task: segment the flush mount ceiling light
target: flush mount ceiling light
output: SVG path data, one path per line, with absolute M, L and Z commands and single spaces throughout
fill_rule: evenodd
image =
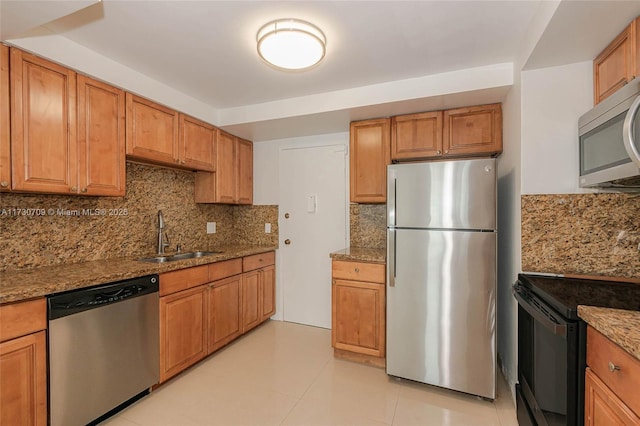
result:
M 258 53 L 263 60 L 276 68 L 284 70 L 304 70 L 312 67 L 322 60 L 326 51 L 326 38 L 322 31 L 311 23 L 296 19 L 280 19 L 268 23 L 261 27 L 256 36 Z

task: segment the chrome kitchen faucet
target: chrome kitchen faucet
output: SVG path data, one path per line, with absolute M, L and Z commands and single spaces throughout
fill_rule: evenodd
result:
M 157 252 L 158 255 L 165 255 L 165 248 L 169 246 L 170 242 L 167 234 L 165 233 L 163 238 L 164 221 L 163 216 L 161 209 L 158 212 L 158 229 Z

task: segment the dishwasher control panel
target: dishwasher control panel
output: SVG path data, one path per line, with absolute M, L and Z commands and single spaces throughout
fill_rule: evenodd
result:
M 80 289 L 53 295 L 48 298 L 48 316 L 50 320 L 78 313 L 89 309 L 93 309 L 103 305 L 116 303 L 128 299 L 159 291 L 159 279 L 158 275 L 151 275 L 142 277 Z

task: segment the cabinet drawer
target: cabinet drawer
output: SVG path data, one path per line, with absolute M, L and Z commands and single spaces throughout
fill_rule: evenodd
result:
M 240 258 L 214 263 L 209 265 L 209 281 L 215 281 L 229 277 L 235 275 L 242 273 L 242 259 Z
M 332 277 L 335 279 L 342 279 L 380 283 L 385 284 L 385 265 L 383 264 L 345 261 L 332 261 Z
M 46 311 L 47 311 L 45 298 L 42 298 L 29 301 L 0 305 L 0 341 L 4 341 L 35 332 L 46 329 L 47 323 Z
M 196 267 L 174 271 L 166 273 L 160 275 L 160 296 L 164 296 L 170 294 L 183 290 L 198 286 L 209 282 L 209 269 L 208 265 L 205 265 Z
M 606 385 L 627 405 L 636 413 L 640 413 L 640 361 L 635 358 L 592 327 L 588 327 L 587 336 L 587 364 Z M 609 370 L 614 366 L 620 369 Z
M 275 264 L 275 252 L 271 251 L 272 252 L 263 253 L 251 256 L 247 256 L 243 258 L 243 271 L 249 271 L 261 268 L 262 267 Z

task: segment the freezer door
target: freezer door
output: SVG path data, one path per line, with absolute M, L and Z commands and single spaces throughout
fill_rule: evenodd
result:
M 496 229 L 496 186 L 495 159 L 484 158 L 479 159 L 407 164 L 396 164 L 388 166 L 388 225 L 392 227 L 409 228 L 479 229 Z
M 446 231 L 394 229 L 389 232 L 394 233 L 395 247 L 388 247 L 389 260 L 395 265 L 387 273 L 396 275 L 394 280 L 387 280 L 387 374 L 489 398 L 495 399 L 496 333 L 495 321 L 496 287 L 496 234 L 491 232 Z

